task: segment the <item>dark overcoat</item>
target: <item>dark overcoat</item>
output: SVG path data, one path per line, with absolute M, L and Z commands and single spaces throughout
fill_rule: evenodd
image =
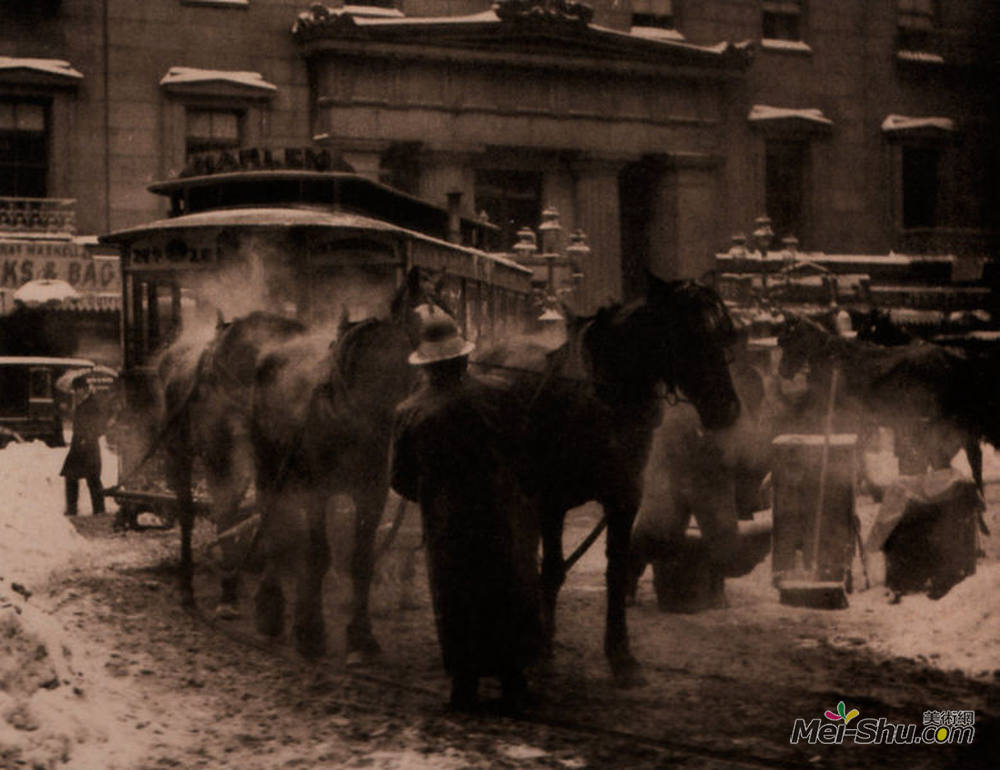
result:
M 434 613 L 445 669 L 452 676 L 502 676 L 521 669 L 537 657 L 541 647 L 540 596 L 538 564 L 539 517 L 537 503 L 524 492 L 517 468 L 516 413 L 508 393 L 468 376 L 460 385 L 445 391 L 427 387 L 402 403 L 397 410 L 392 453 L 392 486 L 400 495 L 420 503 Z
M 61 475 L 71 479 L 99 477 L 101 472 L 101 463 L 99 437 L 104 433 L 106 426 L 106 415 L 101 403 L 93 393 L 78 404 L 74 413 L 70 447 L 61 471 Z

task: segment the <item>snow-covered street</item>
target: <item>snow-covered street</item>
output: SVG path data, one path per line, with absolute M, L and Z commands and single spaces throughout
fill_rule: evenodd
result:
M 805 759 L 818 767 L 878 767 L 905 756 L 910 767 L 946 767 L 931 752 L 884 755 L 886 747 L 805 753 L 787 744 L 787 730 L 805 702 L 835 695 L 865 711 L 928 709 L 978 708 L 983 742 L 996 724 L 983 706 L 996 700 L 1000 678 L 1000 547 L 988 537 L 976 572 L 937 602 L 918 594 L 891 605 L 883 585 L 856 591 L 842 612 L 784 607 L 771 583 L 769 558 L 744 578 L 726 581 L 729 608 L 681 616 L 658 613 L 648 575 L 629 618 L 635 653 L 648 666 L 649 683 L 627 692 L 610 687 L 600 647 L 604 560 L 602 543 L 591 549 L 570 575 L 562 600 L 555 670 L 540 673 L 538 717 L 544 722 L 449 716 L 439 708 L 446 692 L 423 581 L 416 587 L 417 609 L 397 610 L 391 582 L 376 587 L 376 633 L 383 638 L 387 663 L 367 681 L 337 665 L 327 670 L 295 662 L 288 649 L 277 655 L 239 644 L 197 623 L 179 609 L 170 566 L 176 558 L 177 530 L 111 535 L 109 517 L 92 518 L 86 502 L 76 523 L 62 515 L 64 489 L 58 471 L 65 451 L 35 443 L 10 445 L 0 455 L 0 766 L 100 770 L 164 767 L 249 768 L 304 767 L 446 768 L 451 767 L 653 767 L 666 760 L 663 726 L 683 717 L 686 735 L 673 754 L 693 767 L 789 766 Z M 619 731 L 583 740 L 551 728 L 553 714 L 573 724 L 595 719 L 599 729 L 621 731 L 623 724 L 661 742 L 622 749 Z M 987 524 L 1000 533 L 1000 463 L 987 450 Z M 211 555 L 198 551 L 200 602 L 210 607 L 214 590 Z M 580 540 L 597 514 L 588 507 L 571 514 L 566 541 Z M 742 716 L 723 729 L 706 716 L 724 705 Z M 756 703 L 770 711 L 770 736 L 750 716 Z M 878 507 L 868 498 L 858 498 L 858 512 L 867 524 Z M 105 449 L 105 484 L 116 480 L 115 456 Z M 601 755 L 598 744 L 619 746 L 617 758 Z M 207 526 L 195 533 L 203 544 L 210 537 Z M 816 714 L 837 704 L 815 701 Z M 404 685 L 401 691 L 380 682 L 381 677 Z M 865 587 L 859 571 L 854 586 Z

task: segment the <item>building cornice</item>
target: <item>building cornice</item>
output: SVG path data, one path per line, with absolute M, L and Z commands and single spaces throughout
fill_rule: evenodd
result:
M 735 76 L 747 69 L 753 52 L 749 44 L 721 43 L 715 46 L 699 46 L 675 40 L 653 39 L 591 24 L 584 4 L 558 0 L 543 3 L 538 0 L 505 0 L 488 12 L 462 17 L 401 18 L 375 18 L 358 16 L 317 5 L 299 16 L 291 32 L 306 58 L 330 53 L 510 65 L 514 66 L 655 75 Z

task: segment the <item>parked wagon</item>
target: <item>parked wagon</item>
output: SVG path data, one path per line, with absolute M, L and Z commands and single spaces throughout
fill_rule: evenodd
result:
M 521 329 L 534 310 L 530 270 L 504 255 L 484 250 L 497 228 L 478 220 L 460 217 L 455 195 L 445 209 L 362 176 L 324 152 L 286 152 L 284 165 L 272 153 L 243 152 L 196 164 L 197 174 L 154 184 L 148 189 L 169 199 L 169 217 L 104 235 L 100 241 L 120 247 L 123 282 L 123 389 L 133 437 L 120 439 L 120 482 L 112 494 L 130 517 L 145 509 L 169 517 L 174 502 L 156 454 L 150 454 L 149 437 L 156 433 L 157 387 L 154 363 L 158 352 L 198 323 L 213 329 L 217 318 L 228 320 L 254 310 L 277 312 L 315 327 L 335 323 L 344 316 L 356 321 L 377 311 L 415 266 L 428 275 L 440 275 L 441 289 L 468 339 L 481 341 Z M 196 504 L 208 506 L 204 489 L 196 485 Z

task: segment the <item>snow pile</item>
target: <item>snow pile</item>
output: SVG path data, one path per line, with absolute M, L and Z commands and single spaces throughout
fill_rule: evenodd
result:
M 1000 480 L 1000 455 L 991 447 L 983 445 L 983 467 L 987 504 L 985 519 L 993 534 L 978 539 L 985 555 L 977 560 L 976 571 L 936 601 L 923 594 L 907 594 L 897 602 L 884 584 L 885 562 L 883 552 L 867 553 L 864 566 L 857 555 L 852 568 L 853 591 L 847 610 L 832 612 L 795 608 L 779 604 L 779 594 L 772 582 L 773 575 L 770 555 L 745 577 L 726 580 L 726 594 L 730 609 L 759 616 L 793 616 L 800 613 L 818 612 L 830 623 L 829 640 L 836 645 L 838 637 L 864 637 L 872 650 L 885 656 L 915 659 L 942 670 L 959 670 L 969 677 L 996 680 L 1000 671 L 1000 502 L 996 485 Z M 865 456 L 869 477 L 886 485 L 898 477 L 897 460 L 891 452 L 883 449 Z M 855 506 L 865 538 L 879 510 L 879 504 L 866 497 L 858 497 Z M 964 452 L 957 453 L 951 467 L 971 477 Z M 865 590 L 865 570 L 872 587 Z
M 71 642 L 58 622 L 31 601 L 12 591 L 6 580 L 0 583 L 0 766 L 44 768 L 66 765 L 76 768 L 128 768 L 149 750 L 143 735 L 137 736 L 124 698 L 109 696 L 111 681 L 86 651 Z
M 64 480 L 59 474 L 67 449 L 52 449 L 38 442 L 10 444 L 0 452 L 0 564 L 0 767 L 54 767 L 63 763 L 75 768 L 131 768 L 137 753 L 147 751 L 141 735 L 138 740 L 126 699 L 107 695 L 114 691 L 114 682 L 83 645 L 69 637 L 54 617 L 46 612 L 43 590 L 51 577 L 63 570 L 92 565 L 102 557 L 98 549 L 77 532 L 71 520 L 64 516 Z M 116 466 L 114 456 L 103 446 L 105 483 L 114 478 Z M 80 513 L 89 513 L 89 494 L 81 482 Z
M 64 479 L 59 474 L 67 450 L 53 450 L 40 441 L 11 444 L 0 452 L 0 489 L 4 490 L 0 504 L 0 578 L 34 588 L 56 569 L 73 566 L 91 550 L 88 541 L 78 534 L 71 521 L 63 515 L 65 507 Z M 81 482 L 80 507 L 84 512 L 90 507 L 85 482 Z
M 875 589 L 851 598 L 859 613 L 870 607 L 882 616 L 869 645 L 875 650 L 889 655 L 917 659 L 944 670 L 960 670 L 970 677 L 993 678 L 995 671 L 1000 671 L 1000 563 L 993 561 L 979 561 L 976 573 L 955 586 L 942 598 L 933 600 L 922 594 L 905 595 L 899 604 L 888 605 L 884 592 Z

